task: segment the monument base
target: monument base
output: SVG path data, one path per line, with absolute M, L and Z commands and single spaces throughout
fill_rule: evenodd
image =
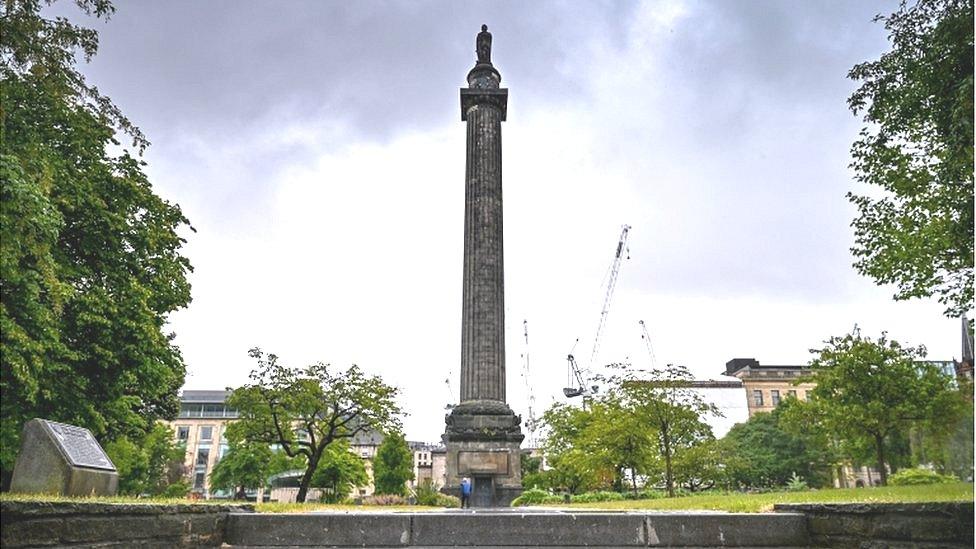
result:
M 442 492 L 453 495 L 460 495 L 460 481 L 468 477 L 473 485 L 469 504 L 473 507 L 506 507 L 522 493 L 521 473 L 520 444 L 524 437 L 520 429 L 521 419 L 505 403 L 497 401 L 469 401 L 456 406 L 446 418 L 447 428 L 443 438 L 446 449 L 446 482 Z
M 118 487 L 118 475 L 113 464 L 89 431 L 83 428 L 40 419 L 32 419 L 25 424 L 21 438 L 21 445 L 12 474 L 10 490 L 14 492 L 59 495 L 79 497 L 116 495 Z

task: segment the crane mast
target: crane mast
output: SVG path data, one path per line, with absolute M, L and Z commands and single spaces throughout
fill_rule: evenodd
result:
M 629 249 L 627 245 L 628 234 L 631 227 L 627 225 L 623 225 L 612 262 L 609 271 L 607 286 L 599 321 L 591 352 L 588 369 L 593 369 L 598 355 L 601 335 L 607 319 L 621 264 L 626 251 L 629 260 Z M 597 386 L 587 388 L 581 371 L 571 351 L 567 358 L 567 387 L 562 390 L 567 399 L 596 392 Z
M 522 372 L 523 379 L 526 387 L 528 402 L 528 418 L 526 423 L 526 427 L 528 432 L 528 443 L 530 447 L 535 447 L 538 443 L 536 435 L 537 421 L 535 415 L 535 399 L 530 378 L 530 365 L 529 346 L 527 320 L 523 320 L 523 328 L 525 347 L 525 351 L 523 355 Z
M 592 369 L 599 351 L 600 337 L 608 315 L 623 256 L 623 251 L 627 249 L 626 245 L 629 231 L 631 227 L 628 225 L 623 225 L 613 261 L 610 268 L 608 284 L 592 349 L 589 364 Z

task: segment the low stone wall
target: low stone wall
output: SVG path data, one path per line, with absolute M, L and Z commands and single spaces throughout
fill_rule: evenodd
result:
M 819 547 L 904 548 L 972 548 L 974 544 L 974 502 L 947 502 L 941 503 L 803 504 L 778 504 L 773 508 L 778 512 L 801 513 L 807 516 L 807 529 L 812 545 Z
M 188 504 L 132 504 L 2 501 L 0 505 L 0 544 L 3 548 L 64 547 L 130 547 L 163 548 L 217 547 L 223 544 L 228 514 L 253 511 L 253 505 Z
M 624 513 L 512 510 L 400 513 L 230 514 L 225 542 L 235 547 L 491 547 L 697 547 L 808 547 L 804 515 L 787 513 L 745 514 L 688 512 L 660 513 Z

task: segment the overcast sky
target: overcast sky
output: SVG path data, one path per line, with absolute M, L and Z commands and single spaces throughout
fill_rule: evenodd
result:
M 193 304 L 170 318 L 188 367 L 187 389 L 221 388 L 244 383 L 253 364 L 246 351 L 257 345 L 295 366 L 321 360 L 343 368 L 355 363 L 402 388 L 408 439 L 436 441 L 443 431 L 444 405 L 457 399 L 460 354 L 465 134 L 457 93 L 475 59 L 475 36 L 483 22 L 494 35 L 492 59 L 510 93 L 508 119 L 503 126 L 508 401 L 527 418 L 527 386 L 531 386 L 538 414 L 561 395 L 571 348 L 587 367 L 610 265 L 622 224 L 631 224 L 629 260 L 624 261 L 597 362 L 649 363 L 638 321 L 646 321 L 658 361 L 686 364 L 699 378 L 717 378 L 731 357 L 753 357 L 766 364 L 804 364 L 823 339 L 849 332 L 856 323 L 872 337 L 884 330 L 903 343 L 926 345 L 932 358 L 949 359 L 959 354 L 960 328 L 934 301 L 892 302 L 892 288 L 880 288 L 851 269 L 852 208 L 843 195 L 854 188 L 848 150 L 861 124 L 845 105 L 855 84 L 845 78 L 850 67 L 888 49 L 884 28 L 870 19 L 897 8 L 895 1 L 746 1 L 736 2 L 121 2 L 111 22 L 98 24 L 101 51 L 84 72 L 151 138 L 147 170 L 159 194 L 180 205 L 193 224 L 184 253 L 193 261 Z M 745 416 L 745 396 L 725 397 L 726 417 L 718 432 Z M 523 372 L 523 319 L 528 321 L 531 366 L 527 384 Z

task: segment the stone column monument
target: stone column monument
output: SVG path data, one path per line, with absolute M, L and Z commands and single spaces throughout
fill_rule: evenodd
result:
M 520 419 L 506 403 L 502 199 L 501 122 L 506 119 L 508 89 L 499 88 L 501 76 L 491 63 L 491 35 L 483 24 L 476 41 L 477 64 L 467 75 L 468 87 L 460 89 L 461 119 L 467 123 L 461 366 L 460 402 L 446 417 L 446 430 L 443 438 L 447 451 L 446 481 L 445 492 L 458 495 L 461 478 L 470 478 L 473 486 L 471 505 L 479 507 L 506 506 L 521 493 L 520 444 L 524 437 L 520 429 Z

